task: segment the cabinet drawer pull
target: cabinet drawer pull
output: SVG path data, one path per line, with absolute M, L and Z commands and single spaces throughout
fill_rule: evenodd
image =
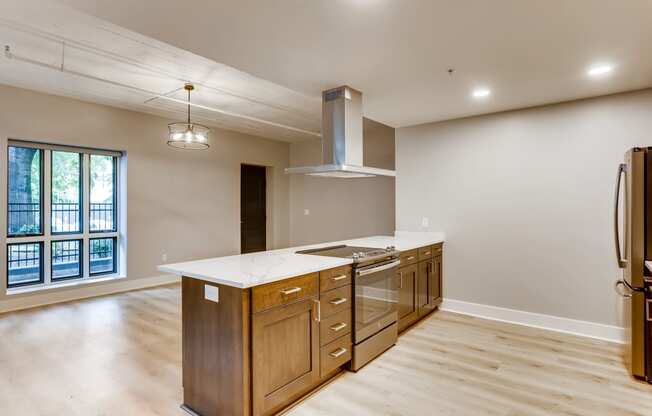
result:
M 289 288 L 280 290 L 280 292 L 284 295 L 288 295 L 300 292 L 303 289 L 299 287 L 291 287 L 293 288 Z
M 415 258 L 414 256 L 410 256 L 405 259 L 408 261 L 410 261 L 415 259 Z
M 347 302 L 348 299 L 346 298 L 336 298 L 329 301 L 329 303 L 333 305 L 339 305 L 344 303 Z
M 425 252 L 424 255 L 426 255 L 426 256 L 431 254 L 431 252 L 429 251 Z
M 337 332 L 347 327 L 347 324 L 343 322 L 330 326 L 330 329 L 335 332 Z
M 343 275 L 340 275 L 332 277 L 330 278 L 334 281 L 339 281 L 347 278 L 348 276 L 345 274 L 341 274 Z
M 339 357 L 347 352 L 347 349 L 342 347 L 341 347 L 336 350 L 328 354 L 333 358 L 337 358 Z
M 314 320 L 317 322 L 321 322 L 321 304 L 319 300 L 313 300 L 314 304 L 315 304 L 314 313 Z

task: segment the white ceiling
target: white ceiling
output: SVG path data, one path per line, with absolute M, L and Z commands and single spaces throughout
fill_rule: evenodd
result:
M 185 105 L 151 97 L 169 93 L 183 100 L 182 83 L 187 80 L 198 83 L 192 102 L 246 116 L 246 118 L 194 108 L 196 120 L 215 126 L 285 141 L 316 139 L 320 128 L 320 91 L 346 83 L 364 92 L 364 116 L 396 127 L 538 105 L 643 88 L 652 86 L 652 0 L 491 0 L 231 0 L 0 0 L 0 46 L 9 44 L 13 54 L 57 67 L 62 64 L 62 43 L 66 43 L 64 73 L 0 56 L 0 82 L 164 116 L 172 121 L 184 117 Z M 614 72 L 594 80 L 585 71 L 597 62 L 614 64 Z M 492 96 L 479 101 L 469 95 L 478 86 L 492 89 Z M 104 80 L 72 75 L 71 70 Z M 294 130 L 275 125 L 292 126 Z
M 49 0 L 28 0 L 14 1 L 0 0 L 0 47 L 9 46 L 12 58 L 3 53 L 0 57 L 0 83 L 6 84 L 159 115 L 173 121 L 185 120 L 186 104 L 157 98 L 160 94 L 186 101 L 186 92 L 182 89 L 185 81 L 192 81 L 197 86 L 191 97 L 193 103 L 228 112 L 227 114 L 196 107 L 192 109 L 193 120 L 209 125 L 290 142 L 319 138 L 321 107 L 320 97 L 310 97 L 235 69 L 125 29 Z
M 117 24 L 311 96 L 318 97 L 321 90 L 345 83 L 364 92 L 364 116 L 395 126 L 402 126 L 588 97 L 652 86 L 652 0 L 235 0 L 229 1 L 203 0 L 62 0 L 71 5 Z M 616 67 L 613 73 L 597 80 L 586 77 L 587 67 L 600 62 L 612 63 Z M 494 92 L 487 100 L 475 100 L 470 97 L 471 89 L 485 86 Z M 456 69 L 451 77 L 446 71 L 450 68 Z

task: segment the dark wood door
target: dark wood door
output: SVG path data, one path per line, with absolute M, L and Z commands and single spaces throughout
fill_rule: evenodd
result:
M 400 268 L 399 271 L 400 276 L 398 313 L 399 319 L 399 331 L 405 328 L 415 321 L 418 317 L 417 291 L 418 267 L 417 263 L 408 266 Z
M 312 388 L 319 382 L 319 342 L 318 323 L 315 318 L 316 299 L 313 298 L 253 315 L 252 334 L 253 416 L 274 414 Z
M 248 253 L 266 250 L 266 167 L 247 165 L 241 165 L 241 253 Z

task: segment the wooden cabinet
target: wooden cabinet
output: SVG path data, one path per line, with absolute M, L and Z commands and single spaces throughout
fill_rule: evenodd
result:
M 443 295 L 443 286 L 442 259 L 442 255 L 440 254 L 433 257 L 433 274 L 432 278 L 433 280 L 431 296 L 433 305 L 436 307 L 442 303 Z M 441 254 L 441 247 L 439 251 Z
M 316 385 L 320 377 L 320 366 L 319 362 L 320 348 L 317 315 L 317 300 L 312 298 L 253 315 L 252 323 L 252 371 L 253 393 L 253 415 L 273 414 Z
M 417 298 L 418 274 L 418 264 L 411 264 L 407 266 L 399 268 L 399 279 L 398 302 L 399 331 L 400 331 L 406 328 L 418 319 L 418 302 Z
M 432 311 L 441 304 L 442 298 L 442 243 L 431 246 L 427 246 L 401 253 L 402 266 L 399 270 L 401 274 L 399 286 L 399 331 L 402 331 Z
M 433 262 L 429 260 L 418 262 L 417 287 L 417 304 L 418 314 L 420 317 L 426 315 L 432 308 L 429 295 L 432 290 L 431 286 L 433 282 L 432 275 Z
M 347 266 L 280 281 L 252 289 L 252 334 L 251 351 L 253 416 L 275 414 L 336 373 L 340 367 L 351 360 L 352 302 L 351 267 Z

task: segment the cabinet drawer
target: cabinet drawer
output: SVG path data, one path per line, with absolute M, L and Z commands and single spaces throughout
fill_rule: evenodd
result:
M 422 247 L 418 249 L 418 257 L 419 261 L 424 260 L 426 260 L 432 258 L 433 252 L 433 247 L 429 246 L 425 247 Z
M 324 346 L 325 345 L 340 337 L 351 333 L 351 318 L 352 312 L 350 309 L 346 309 L 328 318 L 320 320 L 320 345 Z
M 350 285 L 352 281 L 351 276 L 351 266 L 345 266 L 323 271 L 320 272 L 320 291 L 325 292 L 346 285 Z
M 317 295 L 318 291 L 318 273 L 312 273 L 303 276 L 295 277 L 253 288 L 252 293 L 252 308 L 254 313 L 269 309 L 274 307 L 291 303 L 306 298 Z
M 418 261 L 418 251 L 419 250 L 415 249 L 413 250 L 405 251 L 400 254 L 401 266 L 405 266 L 419 262 Z
M 434 256 L 439 255 L 442 253 L 443 249 L 443 245 L 442 243 L 438 243 L 438 244 L 432 246 L 432 255 Z
M 323 377 L 352 359 L 351 350 L 352 345 L 350 336 L 344 336 L 320 348 L 320 371 L 321 377 Z
M 320 317 L 322 320 L 331 316 L 343 310 L 351 310 L 352 301 L 351 300 L 351 285 L 348 285 L 320 294 Z

